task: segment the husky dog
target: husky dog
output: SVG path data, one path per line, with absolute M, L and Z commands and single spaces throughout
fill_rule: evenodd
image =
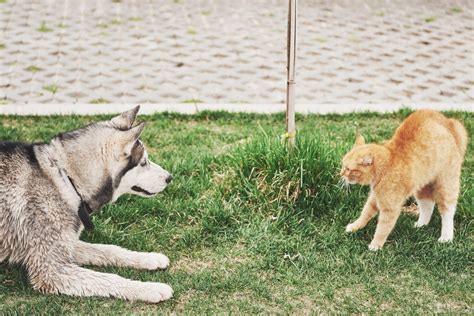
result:
M 90 213 L 115 200 L 124 193 L 131 193 L 150 198 L 164 189 L 172 179 L 171 174 L 149 160 L 143 144 L 139 139 L 145 123 L 133 127 L 139 106 L 107 121 L 95 123 L 80 129 L 58 135 L 47 144 L 0 143 L 0 260 L 24 265 L 34 288 L 45 293 L 58 293 L 76 296 L 95 296 L 112 297 L 156 303 L 171 298 L 173 292 L 170 286 L 162 283 L 142 282 L 125 279 L 114 274 L 102 273 L 79 267 L 83 265 L 111 265 L 149 270 L 166 269 L 170 261 L 164 254 L 135 252 L 111 245 L 91 244 L 78 240 L 83 228 L 92 229 L 93 225 L 89 217 Z

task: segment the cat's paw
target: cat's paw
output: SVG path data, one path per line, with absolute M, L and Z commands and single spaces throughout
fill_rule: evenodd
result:
M 417 228 L 419 228 L 427 225 L 427 223 L 422 222 L 418 221 L 414 223 L 414 227 Z
M 347 225 L 345 230 L 347 234 L 348 233 L 351 233 L 357 231 L 359 229 L 358 225 L 355 224 L 355 223 L 351 223 Z
M 382 245 L 372 242 L 368 247 L 370 251 L 377 251 L 381 249 L 382 249 L 383 245 Z
M 454 241 L 453 240 L 453 238 L 451 237 L 441 236 L 438 240 L 438 242 L 442 243 L 446 243 Z

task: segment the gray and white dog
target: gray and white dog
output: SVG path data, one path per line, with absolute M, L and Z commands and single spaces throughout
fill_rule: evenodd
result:
M 142 282 L 125 279 L 114 274 L 102 273 L 79 267 L 83 265 L 111 265 L 151 270 L 168 268 L 169 260 L 164 254 L 135 252 L 111 245 L 91 244 L 79 240 L 81 230 L 93 227 L 89 213 L 116 199 L 124 193 L 131 193 L 146 197 L 151 197 L 164 190 L 172 178 L 169 173 L 148 159 L 146 150 L 139 139 L 145 123 L 133 127 L 139 106 L 107 121 L 98 122 L 77 130 L 60 134 L 45 144 L 0 143 L 0 262 L 7 260 L 11 263 L 24 264 L 34 289 L 47 293 L 59 293 L 76 296 L 96 296 L 111 297 L 155 303 L 171 298 L 173 293 L 170 286 L 162 283 Z

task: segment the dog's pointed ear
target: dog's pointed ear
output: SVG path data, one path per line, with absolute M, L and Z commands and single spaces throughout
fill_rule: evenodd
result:
M 365 145 L 365 140 L 363 136 L 359 134 L 356 137 L 356 139 L 353 147 L 355 148 L 356 147 L 363 145 Z
M 136 126 L 131 128 L 131 129 L 124 131 L 123 130 L 123 134 L 122 139 L 125 144 L 132 143 L 134 143 L 138 138 L 139 140 L 141 133 L 142 135 L 143 130 L 145 127 L 145 122 L 142 122 Z
M 138 112 L 140 108 L 139 104 L 138 106 L 137 106 L 131 110 L 124 112 L 119 115 L 112 118 L 111 121 L 113 125 L 117 128 L 121 130 L 126 130 L 130 129 L 135 121 Z
M 129 142 L 133 142 L 137 140 L 138 140 L 141 135 L 146 124 L 144 123 L 146 122 L 141 122 L 141 123 L 134 127 L 126 131 L 125 132 L 126 134 L 125 138 L 128 139 Z
M 126 154 L 130 154 L 135 144 L 140 137 L 142 133 L 145 126 L 145 122 L 143 122 L 128 130 L 121 132 L 123 133 L 122 135 L 121 142 L 124 147 L 123 147 Z

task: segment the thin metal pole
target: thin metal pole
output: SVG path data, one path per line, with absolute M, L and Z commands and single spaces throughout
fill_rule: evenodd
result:
M 287 99 L 286 124 L 288 143 L 291 147 L 294 145 L 296 133 L 295 118 L 295 72 L 296 50 L 296 38 L 297 0 L 289 0 L 288 24 L 287 45 L 288 60 L 287 61 Z

